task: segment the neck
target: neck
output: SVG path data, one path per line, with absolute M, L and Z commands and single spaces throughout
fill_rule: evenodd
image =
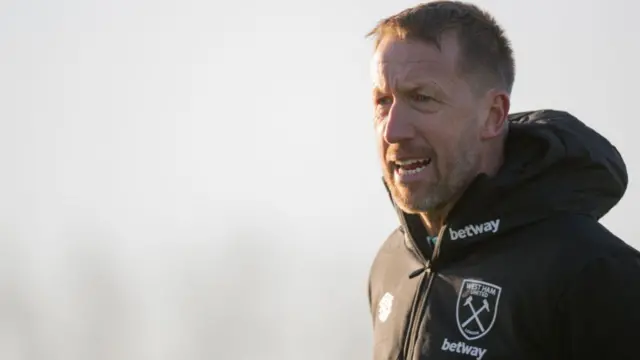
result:
M 455 196 L 451 201 L 447 202 L 444 206 L 425 212 L 421 213 L 420 216 L 427 231 L 430 236 L 437 236 L 442 228 L 449 213 L 457 201 L 460 197 L 463 191 L 461 191 L 460 194 Z
M 455 195 L 446 203 L 439 207 L 429 211 L 421 213 L 420 216 L 426 229 L 430 236 L 437 236 L 444 225 L 445 222 L 449 213 L 460 198 L 462 196 L 468 185 L 467 185 Z M 480 165 L 479 170 L 475 174 L 476 176 L 482 173 L 492 176 L 496 174 L 502 165 L 503 161 L 503 147 L 500 143 L 496 150 L 497 156 L 485 156 Z

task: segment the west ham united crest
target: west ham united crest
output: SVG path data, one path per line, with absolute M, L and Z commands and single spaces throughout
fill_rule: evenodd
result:
M 456 314 L 458 328 L 464 337 L 468 340 L 476 340 L 486 335 L 490 330 L 495 322 L 501 293 L 501 287 L 493 284 L 477 280 L 464 279 L 462 283 L 458 296 Z

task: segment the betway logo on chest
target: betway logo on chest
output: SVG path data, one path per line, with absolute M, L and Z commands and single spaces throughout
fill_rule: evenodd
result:
M 446 338 L 445 338 L 441 348 L 441 350 L 450 352 L 455 353 L 463 354 L 475 357 L 477 360 L 481 360 L 485 354 L 487 350 L 485 349 L 469 345 L 461 341 L 455 342 L 450 341 Z
M 495 233 L 498 231 L 500 223 L 500 219 L 494 220 L 478 224 L 472 224 L 468 225 L 461 229 L 456 230 L 449 228 L 450 239 L 454 240 L 467 238 L 486 233 Z

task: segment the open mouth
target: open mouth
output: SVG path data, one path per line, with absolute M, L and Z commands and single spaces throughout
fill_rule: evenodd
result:
M 421 158 L 423 159 L 399 160 L 394 162 L 396 170 L 399 174 L 415 174 L 425 169 L 431 162 L 431 158 Z

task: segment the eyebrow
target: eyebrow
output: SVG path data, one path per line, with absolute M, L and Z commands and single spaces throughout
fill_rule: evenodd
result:
M 421 82 L 417 81 L 412 81 L 405 84 L 400 84 L 400 86 L 396 86 L 395 90 L 401 93 L 409 93 L 417 91 L 423 89 L 428 89 L 433 91 L 435 96 L 442 98 L 448 98 L 446 91 L 440 86 L 436 83 L 432 81 Z M 378 96 L 381 94 L 389 92 L 377 85 L 373 89 L 373 96 Z

